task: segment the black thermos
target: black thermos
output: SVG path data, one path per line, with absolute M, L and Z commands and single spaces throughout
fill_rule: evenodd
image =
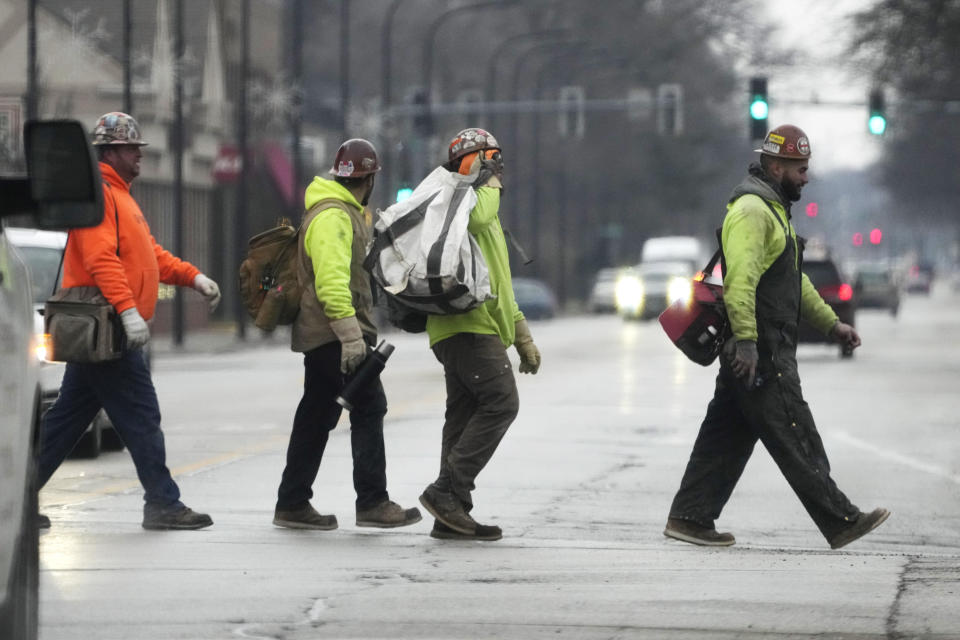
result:
M 353 409 L 354 397 L 358 391 L 370 383 L 383 371 L 386 362 L 396 347 L 382 340 L 379 345 L 367 355 L 364 361 L 346 384 L 336 399 L 337 403 L 349 411 Z

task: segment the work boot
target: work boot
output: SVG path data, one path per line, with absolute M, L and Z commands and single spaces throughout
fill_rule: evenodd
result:
M 144 505 L 144 515 L 142 523 L 142 528 L 150 530 L 193 530 L 211 526 L 213 522 L 210 516 L 206 514 L 196 513 L 183 504 L 166 507 L 148 503 Z
M 418 522 L 422 519 L 420 511 L 416 508 L 404 509 L 393 501 L 387 500 L 371 508 L 356 512 L 356 525 L 363 527 L 392 528 L 410 525 Z
M 829 540 L 831 549 L 838 549 L 843 547 L 870 532 L 884 522 L 889 517 L 890 512 L 883 508 L 878 508 L 867 514 L 861 513 L 856 521 L 852 523 L 849 527 Z
M 502 532 L 500 527 L 493 525 L 486 525 L 477 523 L 473 534 L 462 534 L 447 526 L 436 519 L 430 536 L 437 539 L 452 540 L 496 541 L 502 539 Z
M 707 546 L 730 546 L 736 543 L 733 535 L 727 532 L 721 533 L 717 532 L 715 528 L 708 528 L 691 521 L 677 518 L 668 518 L 664 532 L 665 536 L 698 545 Z
M 477 524 L 465 511 L 461 503 L 452 492 L 439 490 L 430 484 L 419 498 L 422 505 L 438 520 L 448 527 L 461 534 L 474 535 Z
M 36 521 L 38 529 L 47 529 L 51 528 L 51 522 L 48 516 L 38 512 Z
M 280 527 L 295 529 L 326 530 L 332 530 L 337 529 L 338 523 L 335 515 L 325 515 L 319 513 L 307 502 L 303 507 L 288 510 L 277 508 L 274 515 L 273 524 Z

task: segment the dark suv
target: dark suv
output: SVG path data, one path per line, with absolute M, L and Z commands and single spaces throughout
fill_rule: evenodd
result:
M 837 314 L 841 322 L 854 325 L 856 306 L 852 286 L 843 278 L 840 270 L 834 262 L 828 258 L 819 259 L 804 259 L 802 270 L 809 278 L 821 296 L 833 309 Z M 832 340 L 806 322 L 801 320 L 798 338 L 800 342 L 832 342 Z M 852 357 L 854 350 L 844 345 L 839 348 L 841 357 Z

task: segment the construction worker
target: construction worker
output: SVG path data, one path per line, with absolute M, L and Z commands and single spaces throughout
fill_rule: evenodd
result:
M 449 144 L 447 170 L 465 175 L 478 174 L 475 183 L 477 203 L 470 214 L 468 230 L 476 240 L 489 270 L 491 288 L 494 298 L 463 314 L 428 316 L 426 326 L 431 348 L 444 369 L 447 394 L 439 476 L 421 495 L 420 502 L 436 519 L 431 537 L 449 539 L 498 540 L 503 536 L 499 526 L 479 524 L 469 515 L 473 505 L 471 495 L 476 477 L 489 461 L 518 412 L 519 396 L 506 348 L 514 344 L 520 356 L 520 373 L 536 374 L 542 359 L 514 297 L 506 241 L 498 216 L 503 165 L 500 146 L 494 136 L 482 129 L 468 128 L 458 133 Z
M 306 214 L 299 232 L 298 280 L 303 289 L 299 311 L 292 328 L 292 350 L 304 353 L 304 392 L 295 415 L 273 521 L 276 526 L 299 529 L 333 530 L 339 526 L 335 515 L 319 514 L 309 502 L 330 431 L 335 428 L 343 409 L 335 400 L 347 377 L 356 371 L 377 339 L 369 274 L 362 267 L 372 225 L 365 208 L 374 188 L 375 174 L 381 169 L 374 145 L 363 139 L 349 139 L 340 146 L 331 169 L 332 180 L 316 176 L 305 191 Z M 350 415 L 357 526 L 386 528 L 410 525 L 422 519 L 418 508 L 404 509 L 388 498 L 383 423 L 388 405 L 379 377 L 359 392 Z
M 698 545 L 727 546 L 736 543 L 733 534 L 716 532 L 715 523 L 741 475 L 758 439 L 762 442 L 832 549 L 841 548 L 879 526 L 890 514 L 882 507 L 863 514 L 835 485 L 823 445 L 807 403 L 803 400 L 796 358 L 798 324 L 801 318 L 851 350 L 862 344 L 856 329 L 841 321 L 802 272 L 803 246 L 791 223 L 791 203 L 798 201 L 809 178 L 810 143 L 804 132 L 796 126 L 784 125 L 769 131 L 759 152 L 761 162 L 751 164 L 748 176 L 731 194 L 721 234 L 724 299 L 733 336 L 724 347 L 719 375 L 681 484 L 671 506 L 664 535 Z
M 104 194 L 104 216 L 99 226 L 70 230 L 63 259 L 63 287 L 96 287 L 118 312 L 126 337 L 126 348 L 120 359 L 97 363 L 67 363 L 57 402 L 43 416 L 42 451 L 39 460 L 39 484 L 45 484 L 83 435 L 99 410 L 103 408 L 129 451 L 145 491 L 142 527 L 153 530 L 203 528 L 213 524 L 209 515 L 194 512 L 180 501 L 180 492 L 167 467 L 156 392 L 142 347 L 150 340 L 149 324 L 156 306 L 159 282 L 193 288 L 207 299 L 211 312 L 221 299 L 218 285 L 189 263 L 174 256 L 157 244 L 137 203 L 130 192 L 130 185 L 140 174 L 141 148 L 147 145 L 133 116 L 113 111 L 100 117 L 93 130 L 93 145 L 98 156 Z M 41 526 L 47 526 L 48 519 L 41 515 Z

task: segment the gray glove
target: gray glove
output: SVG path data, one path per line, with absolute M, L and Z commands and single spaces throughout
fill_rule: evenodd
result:
M 837 321 L 831 330 L 829 335 L 838 342 L 852 350 L 862 345 L 862 343 L 859 335 L 852 325 Z
M 330 326 L 341 343 L 341 372 L 348 375 L 354 373 L 363 362 L 367 354 L 367 345 L 363 339 L 363 335 L 355 315 L 330 321 Z
M 136 308 L 133 307 L 122 312 L 120 316 L 127 339 L 127 348 L 132 350 L 140 348 L 148 342 L 150 338 L 150 334 L 149 327 Z
M 731 366 L 736 376 L 740 378 L 745 378 L 745 384 L 748 389 L 752 389 L 754 384 L 759 358 L 756 342 L 749 340 L 741 340 L 736 342 L 735 350 L 731 358 Z

